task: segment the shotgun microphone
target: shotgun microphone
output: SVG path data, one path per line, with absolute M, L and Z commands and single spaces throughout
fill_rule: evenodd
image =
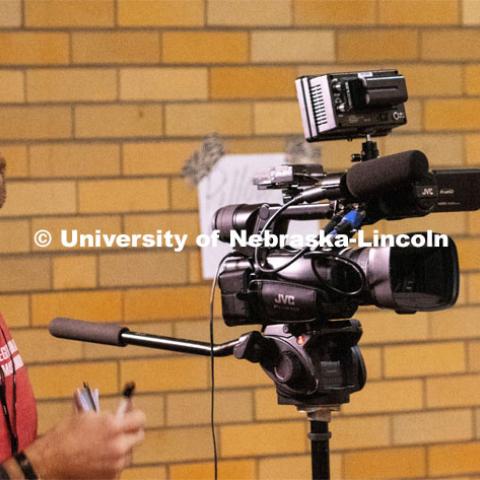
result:
M 416 150 L 411 150 L 360 162 L 356 164 L 344 173 L 338 173 L 328 174 L 318 180 L 317 185 L 304 191 L 297 197 L 298 201 L 313 202 L 326 199 L 336 199 L 341 198 L 356 201 L 367 201 L 390 191 L 413 184 L 416 180 L 420 180 L 427 176 L 429 167 L 427 158 L 423 152 Z

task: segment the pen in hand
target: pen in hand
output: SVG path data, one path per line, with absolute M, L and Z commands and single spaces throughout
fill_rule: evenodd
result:
M 83 382 L 84 390 L 85 390 L 91 405 L 91 409 L 96 412 L 98 411 L 97 405 L 94 398 L 91 390 L 88 384 L 89 383 Z
M 116 412 L 116 417 L 122 417 L 127 412 L 131 405 L 131 397 L 133 396 L 135 389 L 135 383 L 133 382 L 126 383 L 122 392 L 122 397 L 119 405 Z

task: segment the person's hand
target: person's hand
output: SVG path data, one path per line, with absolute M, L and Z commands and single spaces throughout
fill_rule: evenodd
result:
M 119 417 L 113 414 L 105 413 L 98 414 L 90 412 L 73 415 L 65 419 L 55 427 L 28 447 L 25 452 L 40 478 L 47 479 L 114 479 L 130 462 L 132 449 L 142 441 L 144 437 L 145 414 L 136 408 Z

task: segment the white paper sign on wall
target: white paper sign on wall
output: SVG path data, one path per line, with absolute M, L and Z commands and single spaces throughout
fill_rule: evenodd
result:
M 258 190 L 252 182 L 255 176 L 266 173 L 270 168 L 285 163 L 285 153 L 272 153 L 270 154 L 233 154 L 223 156 L 215 165 L 211 172 L 199 182 L 198 189 L 201 233 L 210 234 L 212 230 L 212 218 L 218 209 L 227 205 L 243 203 L 253 204 L 258 203 L 282 203 L 281 190 Z M 218 247 L 202 247 L 202 270 L 204 279 L 210 279 L 214 277 L 219 262 L 224 255 L 231 251 L 230 245 L 219 242 Z M 289 233 L 309 234 L 318 230 L 318 222 L 314 221 L 291 222 Z

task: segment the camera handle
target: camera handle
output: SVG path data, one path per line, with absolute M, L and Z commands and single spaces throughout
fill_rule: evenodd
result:
M 166 337 L 134 332 L 128 330 L 120 333 L 120 338 L 123 344 L 119 346 L 133 345 L 145 347 L 198 355 L 221 357 L 233 355 L 234 349 L 239 340 L 237 339 L 221 344 L 214 344 L 212 349 L 210 343 L 183 339 L 179 339 L 171 337 Z

